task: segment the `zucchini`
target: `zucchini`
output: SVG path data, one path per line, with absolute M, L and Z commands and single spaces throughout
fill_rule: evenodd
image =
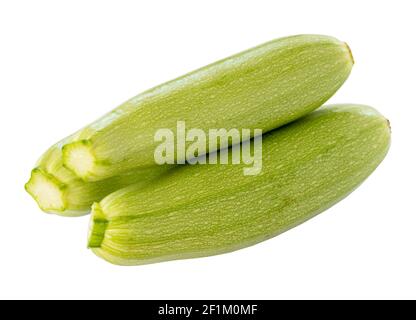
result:
M 87 214 L 91 209 L 92 202 L 99 201 L 107 195 L 118 189 L 122 188 L 134 183 L 145 186 L 151 181 L 157 178 L 170 168 L 166 166 L 161 166 L 150 169 L 133 170 L 125 174 L 94 182 L 85 182 L 63 166 L 61 148 L 64 143 L 74 138 L 70 137 L 52 146 L 40 159 L 31 173 L 31 177 L 25 185 L 25 189 L 35 200 L 40 208 L 44 212 L 73 217 Z
M 115 176 L 136 168 L 147 168 L 156 166 L 154 158 L 154 151 L 158 143 L 154 141 L 155 132 L 163 127 L 174 131 L 178 121 L 185 121 L 187 127 L 203 129 L 206 134 L 210 128 L 224 128 L 228 130 L 234 128 L 261 129 L 266 132 L 292 121 L 316 109 L 332 96 L 349 76 L 353 63 L 353 58 L 347 45 L 332 37 L 317 35 L 300 35 L 275 40 L 214 63 L 151 89 L 131 99 L 81 131 L 77 138 L 63 147 L 63 164 L 79 177 L 87 181 L 96 181 Z M 218 144 L 218 148 L 226 147 L 228 143 L 227 138 Z M 183 155 L 177 155 L 175 163 L 184 163 Z
M 340 201 L 357 187 L 375 170 L 387 153 L 390 142 L 390 129 L 388 121 L 373 108 L 360 105 L 339 105 L 322 108 L 301 119 L 263 136 L 263 172 L 254 176 L 244 176 L 239 165 L 205 165 L 183 166 L 170 172 L 150 186 L 144 188 L 132 186 L 116 191 L 93 205 L 88 238 L 88 245 L 96 255 L 112 263 L 122 265 L 136 265 L 178 259 L 199 257 L 225 253 L 252 245 L 273 237 L 309 219 Z

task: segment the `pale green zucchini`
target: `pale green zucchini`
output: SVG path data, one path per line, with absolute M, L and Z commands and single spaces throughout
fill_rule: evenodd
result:
M 53 213 L 64 216 L 78 216 L 86 214 L 91 210 L 92 203 L 100 200 L 110 193 L 133 183 L 144 186 L 156 179 L 164 172 L 168 170 L 167 166 L 160 166 L 157 168 L 138 170 L 133 170 L 126 174 L 121 175 L 95 182 L 85 182 L 63 166 L 61 148 L 64 143 L 74 138 L 73 136 L 54 145 L 41 157 L 32 171 L 31 176 L 25 187 L 27 191 L 35 200 L 43 211 L 49 213 Z
M 292 121 L 316 109 L 332 96 L 348 77 L 353 64 L 351 52 L 346 44 L 332 37 L 317 35 L 300 35 L 275 40 L 217 62 L 149 90 L 131 99 L 83 130 L 75 141 L 64 146 L 63 150 L 64 164 L 78 176 L 88 181 L 94 181 L 117 175 L 137 167 L 142 168 L 155 167 L 154 151 L 158 143 L 154 141 L 155 132 L 162 127 L 176 131 L 177 121 L 185 121 L 187 128 L 199 128 L 206 132 L 212 128 L 261 129 L 266 132 Z M 217 148 L 226 147 L 228 141 L 224 141 Z M 185 161 L 178 156 L 176 160 L 180 162 Z
M 114 264 L 131 265 L 150 263 L 176 259 L 199 257 L 223 253 L 249 246 L 273 237 L 309 219 L 328 208 L 349 194 L 369 176 L 386 155 L 390 142 L 390 130 L 388 121 L 373 108 L 359 105 L 340 105 L 323 108 L 297 121 L 263 136 L 263 172 L 256 176 L 243 176 L 240 165 L 206 165 L 184 166 L 171 172 L 154 184 L 143 189 L 132 186 L 117 191 L 93 206 L 88 239 L 88 245 L 97 255 Z

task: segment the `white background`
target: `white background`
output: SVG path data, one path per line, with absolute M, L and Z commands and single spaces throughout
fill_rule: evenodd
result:
M 212 1 L 15 1 L 0 1 L 0 106 L 1 110 L 0 245 L 0 298 L 132 298 L 143 299 L 170 298 L 174 299 L 225 298 L 243 299 L 342 298 L 416 298 L 416 234 L 415 185 L 416 76 L 415 1 Z M 351 77 L 330 102 L 353 102 L 373 105 L 391 120 L 393 144 L 386 159 L 369 179 L 348 198 L 314 219 L 278 237 L 255 246 L 226 255 L 136 267 L 117 267 L 100 260 L 85 247 L 88 217 L 64 218 L 42 213 L 23 188 L 36 158 L 53 143 L 142 91 L 221 58 L 275 38 L 300 33 L 315 33 L 331 35 L 349 43 L 356 61 Z

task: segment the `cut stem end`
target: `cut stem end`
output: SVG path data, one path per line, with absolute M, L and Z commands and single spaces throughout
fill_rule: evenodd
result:
M 84 180 L 88 180 L 94 168 L 96 161 L 95 157 L 91 150 L 91 144 L 89 140 L 81 140 L 65 145 L 62 150 L 63 154 L 63 158 L 64 166 L 75 173 L 76 175 Z
M 100 248 L 102 243 L 104 239 L 108 224 L 108 220 L 105 218 L 100 206 L 98 203 L 94 203 L 92 207 L 91 217 L 89 229 L 88 240 L 88 248 Z
M 39 168 L 32 169 L 31 177 L 25 186 L 26 191 L 31 195 L 38 204 L 42 211 L 49 213 L 57 213 L 65 211 L 66 207 L 65 198 L 65 193 L 66 185 L 58 180 L 57 178 Z

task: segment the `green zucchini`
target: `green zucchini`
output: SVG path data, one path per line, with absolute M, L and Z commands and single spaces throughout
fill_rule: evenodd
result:
M 86 181 L 100 180 L 124 173 L 135 168 L 148 168 L 156 166 L 153 154 L 158 143 L 154 141 L 155 132 L 162 128 L 175 130 L 178 121 L 185 121 L 187 127 L 202 129 L 206 134 L 210 128 L 224 128 L 228 130 L 234 128 L 261 129 L 266 132 L 292 121 L 316 109 L 334 94 L 347 78 L 354 62 L 347 44 L 331 37 L 318 35 L 300 35 L 275 40 L 209 65 L 169 82 L 165 83 L 136 96 L 81 131 L 76 140 L 63 146 L 63 157 L 64 165 Z M 184 163 L 183 155 L 177 155 L 175 163 Z M 219 144 L 218 148 L 226 147 L 229 141 L 225 140 Z
M 72 217 L 84 215 L 90 212 L 92 203 L 100 200 L 110 193 L 134 183 L 139 184 L 144 186 L 157 178 L 170 168 L 166 166 L 160 166 L 150 169 L 133 170 L 128 173 L 121 175 L 94 182 L 85 182 L 63 166 L 62 157 L 62 145 L 75 137 L 72 136 L 54 145 L 41 157 L 32 171 L 31 176 L 25 187 L 26 191 L 33 197 L 43 211 L 49 213 Z
M 112 263 L 122 265 L 136 265 L 176 259 L 199 257 L 224 253 L 246 247 L 273 237 L 309 219 L 340 201 L 357 187 L 375 170 L 387 153 L 390 142 L 390 129 L 388 121 L 373 108 L 359 105 L 339 105 L 322 108 L 288 125 L 264 135 L 263 140 L 263 169 L 261 174 L 253 176 L 244 176 L 240 165 L 205 165 L 183 166 L 170 172 L 150 186 L 143 188 L 133 185 L 115 192 L 93 205 L 88 238 L 88 244 L 95 254 Z

